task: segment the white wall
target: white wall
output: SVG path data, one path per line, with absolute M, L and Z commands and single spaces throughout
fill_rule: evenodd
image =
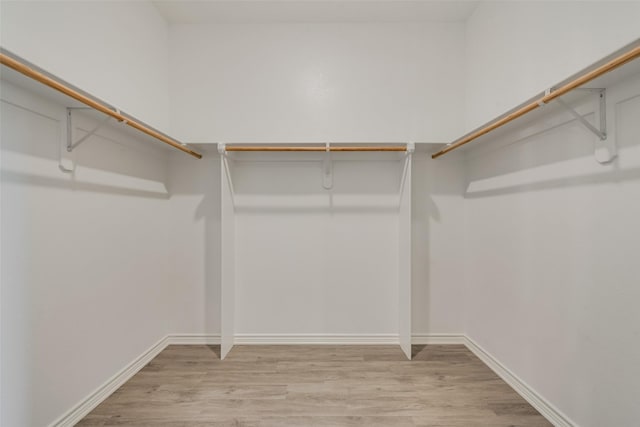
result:
M 465 130 L 468 131 L 477 127 L 532 97 L 640 37 L 640 2 L 624 1 L 482 1 L 466 23 L 465 108 Z
M 333 155 L 333 189 L 325 190 L 322 186 L 321 154 L 297 154 L 288 155 L 237 156 L 231 169 L 236 220 L 236 310 L 235 325 L 237 334 L 340 334 L 369 335 L 398 333 L 398 279 L 399 199 L 405 161 L 395 153 L 359 154 L 346 153 Z
M 167 172 L 167 153 L 126 137 L 118 129 L 104 128 L 76 149 L 77 168 L 74 175 L 63 174 L 58 168 L 59 142 L 63 136 L 65 108 L 34 96 L 3 81 L 0 117 L 2 170 L 1 194 L 2 216 L 1 302 L 2 396 L 0 424 L 4 426 L 47 426 L 87 396 L 168 333 L 169 291 L 169 252 Z M 95 126 L 95 119 L 79 118 L 77 135 Z
M 195 161 L 181 153 L 175 153 L 170 156 L 169 171 L 169 181 L 170 199 L 169 203 L 170 245 L 173 249 L 170 267 L 171 298 L 173 302 L 170 320 L 170 332 L 184 334 L 220 334 L 220 264 L 221 260 L 220 243 L 220 161 L 216 151 L 211 147 L 198 147 L 204 156 L 201 160 Z
M 350 24 L 254 24 L 174 25 L 170 26 L 172 127 L 180 139 L 199 142 L 232 141 L 411 141 L 448 141 L 461 132 L 462 87 L 464 42 L 463 25 L 434 23 Z M 463 295 L 463 273 L 452 255 L 459 250 L 463 236 L 457 221 L 462 219 L 463 165 L 458 155 L 436 164 L 424 153 L 416 153 L 414 171 L 414 228 L 413 309 L 414 333 L 462 333 L 463 313 L 453 308 Z M 171 156 L 171 201 L 176 243 L 181 249 L 178 266 L 180 304 L 176 318 L 176 332 L 219 333 L 219 304 L 203 296 L 220 294 L 219 269 L 219 166 L 216 154 L 207 166 L 195 166 L 179 156 Z M 335 311 L 336 307 L 306 317 L 310 324 L 282 321 L 294 317 L 282 310 L 270 310 L 272 320 L 261 311 L 236 319 L 238 333 L 394 333 L 396 315 L 391 311 L 393 304 L 382 303 L 383 293 L 371 296 L 385 314 L 373 319 L 365 303 L 352 314 L 358 324 L 345 320 L 346 311 L 340 309 L 334 320 L 320 319 L 324 312 Z M 262 216 L 254 224 L 255 215 L 239 214 L 237 230 L 241 249 L 271 244 L 274 235 L 289 236 L 293 242 L 303 243 L 308 251 L 324 249 L 315 240 L 326 241 L 326 233 L 312 238 L 308 230 L 318 230 L 318 222 L 327 229 L 326 218 L 317 217 L 313 227 L 303 227 L 305 221 L 314 222 L 309 213 L 296 213 L 291 228 Z M 248 284 L 237 311 L 249 313 L 250 296 L 260 292 L 259 270 L 252 264 L 261 258 L 251 257 L 240 260 L 241 284 Z M 282 289 L 296 282 L 316 281 L 335 286 L 355 274 L 351 271 L 335 280 L 301 271 L 297 277 L 267 288 Z M 294 171 L 292 183 L 308 182 L 310 194 L 322 190 L 314 177 L 320 173 L 315 166 L 302 165 Z M 360 248 L 354 254 L 377 256 L 381 261 L 375 265 L 388 273 L 370 275 L 376 284 L 393 269 L 376 251 Z M 265 179 L 257 176 L 265 170 L 238 176 L 255 178 L 255 183 L 269 189 L 283 186 L 273 172 Z M 359 278 L 354 289 L 333 290 L 332 300 L 356 301 Z M 309 282 L 305 293 L 297 289 L 301 307 L 321 289 Z M 281 291 L 262 296 L 278 306 L 288 301 Z M 358 194 L 358 173 L 345 177 Z M 335 246 L 336 252 L 342 254 L 355 243 Z M 344 229 L 350 221 L 345 217 L 337 221 Z M 302 248 L 290 246 L 290 251 L 303 253 Z M 319 273 L 328 267 L 308 267 Z M 372 223 L 362 226 L 370 231 L 376 228 Z M 376 230 L 371 238 L 383 238 Z M 381 185 L 391 182 L 382 178 Z
M 391 334 L 396 332 L 395 304 L 381 299 L 391 290 L 386 286 L 395 282 L 392 248 L 395 244 L 397 213 L 373 210 L 363 217 L 366 210 L 343 206 L 330 216 L 326 192 L 321 188 L 319 163 L 296 163 L 290 164 L 251 164 L 236 170 L 237 201 L 242 205 L 253 201 L 255 209 L 239 209 L 237 226 L 239 251 L 248 256 L 238 257 L 239 280 L 237 332 L 248 334 L 318 333 Z M 412 313 L 414 334 L 462 333 L 463 328 L 464 269 L 459 266 L 459 257 L 464 238 L 463 227 L 464 157 L 455 154 L 434 162 L 424 151 L 414 154 L 413 183 L 413 296 Z M 171 246 L 177 249 L 172 259 L 174 308 L 172 333 L 216 334 L 220 333 L 220 206 L 220 181 L 219 158 L 214 148 L 205 150 L 204 160 L 195 162 L 177 153 L 171 156 L 170 171 Z M 344 192 L 346 187 L 353 204 L 393 200 L 390 191 L 395 182 L 393 168 L 382 163 L 384 173 L 366 185 L 362 178 L 371 176 L 371 166 L 363 159 L 364 165 L 343 162 L 337 171 L 336 180 L 343 193 L 336 203 L 346 203 Z M 275 276 L 286 254 L 292 267 L 287 277 L 275 281 Z M 308 309 L 301 313 L 291 313 L 292 298 L 300 300 L 299 305 Z M 294 213 L 296 204 L 308 204 L 316 201 L 316 212 L 308 206 Z M 328 263 L 327 255 L 330 248 L 337 257 L 337 262 Z M 355 238 L 347 229 L 356 229 L 365 234 Z M 372 301 L 383 315 L 373 317 Z M 318 265 L 308 265 L 308 259 L 324 260 Z M 311 299 L 320 304 L 314 309 L 308 306 Z M 354 266 L 358 262 L 368 264 L 367 268 Z M 255 194 L 271 194 L 268 200 Z M 349 266 L 342 262 L 348 258 L 354 263 Z M 379 191 L 385 197 L 371 198 Z M 322 318 L 328 313 L 336 313 L 334 317 Z M 378 226 L 388 231 L 380 234 Z M 367 285 L 367 280 L 378 286 Z M 388 298 L 397 298 L 394 292 Z
M 246 24 L 174 25 L 170 26 L 171 84 L 171 109 L 172 127 L 178 137 L 190 142 L 243 141 L 307 142 L 320 141 L 448 141 L 462 131 L 459 115 L 462 110 L 464 35 L 462 23 L 375 23 L 369 24 L 339 23 L 333 24 Z
M 168 30 L 165 22 L 150 1 L 4 1 L 0 2 L 0 42 L 3 47 L 59 77 L 149 124 L 162 130 L 168 130 L 169 116 L 168 81 Z
M 461 266 L 461 252 L 464 245 L 464 212 L 465 170 L 464 156 L 460 153 L 453 153 L 446 157 L 432 160 L 430 154 L 419 152 L 414 154 L 412 194 L 412 327 L 414 335 L 429 334 L 459 334 L 464 332 L 464 313 L 465 283 L 464 270 Z
M 632 80 L 607 88 L 609 134 L 618 142 L 619 158 L 609 165 L 601 165 L 594 160 L 594 137 L 564 113 L 545 118 L 467 152 L 467 190 L 465 195 L 467 280 L 466 333 L 577 425 L 585 427 L 609 425 L 634 426 L 640 418 L 639 346 L 640 318 L 637 312 L 640 241 L 637 220 L 640 210 L 640 125 L 640 78 L 636 75 Z M 467 35 L 471 49 L 468 73 L 470 118 L 483 120 L 516 103 L 638 37 L 638 4 L 583 3 L 563 4 L 481 4 L 471 20 Z M 586 99 L 575 105 L 584 115 L 594 111 Z M 560 25 L 571 9 L 575 17 Z M 542 25 L 543 14 L 552 24 Z M 525 29 L 520 37 L 514 28 Z M 481 99 L 484 91 L 493 97 Z M 562 56 L 556 48 L 567 48 Z

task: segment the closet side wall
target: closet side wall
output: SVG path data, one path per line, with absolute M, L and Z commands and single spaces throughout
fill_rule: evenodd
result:
M 78 166 L 74 178 L 58 170 L 59 145 L 64 135 L 66 110 L 63 105 L 55 104 L 3 82 L 1 87 L 2 171 L 2 416 L 0 424 L 10 426 L 40 426 L 52 423 L 168 334 L 168 264 L 167 153 L 147 141 L 137 143 L 108 125 L 75 150 Z M 168 114 L 167 27 L 150 2 L 61 2 L 3 1 L 0 5 L 1 45 L 52 73 L 159 128 L 166 129 Z M 95 120 L 80 118 L 76 138 L 96 124 Z
M 167 170 L 166 152 L 124 136 L 116 127 L 104 127 L 73 151 L 77 163 L 74 175 L 59 171 L 58 156 L 66 125 L 66 108 L 30 94 L 3 81 L 1 106 L 1 241 L 2 247 L 1 272 L 2 426 L 48 426 L 87 397 L 165 336 L 168 332 L 167 315 L 170 306 L 168 290 L 169 265 L 168 194 L 165 186 Z M 97 120 L 76 116 L 76 138 L 96 126 Z
M 640 2 L 626 1 L 489 1 L 480 3 L 466 24 L 465 109 L 465 130 L 469 131 L 483 124 L 616 50 L 640 37 Z
M 0 44 L 5 48 L 57 76 L 147 123 L 169 133 L 168 68 L 168 26 L 151 1 L 3 1 L 0 5 Z
M 640 322 L 636 303 L 640 297 L 638 258 L 640 251 L 640 231 L 637 223 L 640 213 L 640 80 L 637 76 L 607 89 L 607 121 L 609 138 L 615 138 L 620 156 L 608 166 L 597 163 L 594 157 L 595 136 L 578 124 L 568 113 L 557 114 L 467 151 L 466 227 L 467 303 L 466 335 L 578 426 L 634 426 L 640 418 L 639 394 Z M 638 36 L 639 4 L 575 2 L 569 4 L 519 3 L 481 4 L 471 20 L 468 33 L 470 53 L 468 82 L 472 120 L 489 118 L 477 114 L 483 107 L 491 115 L 559 80 Z M 594 119 L 594 104 L 586 98 L 573 106 L 590 121 Z

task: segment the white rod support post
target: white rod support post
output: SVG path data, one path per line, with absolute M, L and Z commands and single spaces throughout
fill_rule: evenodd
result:
M 220 141 L 217 145 L 217 149 L 219 154 L 221 155 L 225 155 L 226 153 L 226 144 L 221 142 Z
M 230 172 L 226 156 L 220 155 L 221 194 L 220 206 L 221 218 L 221 312 L 221 351 L 220 356 L 223 360 L 234 346 L 235 328 L 234 324 L 235 312 L 235 231 L 235 218 L 233 192 Z
M 412 204 L 411 200 L 412 188 L 412 151 L 409 143 L 407 146 L 407 154 L 404 158 L 404 169 L 400 189 L 400 198 L 398 222 L 398 242 L 399 246 L 398 255 L 398 327 L 399 345 L 409 361 L 412 357 L 411 340 L 411 333 L 412 329 L 411 320 L 411 299 L 412 277 L 411 269 L 412 261 L 412 241 L 411 236 L 412 224 Z

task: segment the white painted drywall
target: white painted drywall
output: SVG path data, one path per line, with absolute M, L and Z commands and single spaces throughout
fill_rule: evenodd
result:
M 177 137 L 198 142 L 232 141 L 448 141 L 461 131 L 463 24 L 251 24 L 251 25 L 171 25 L 171 114 Z M 252 276 L 244 282 L 252 284 L 243 291 L 238 312 L 256 313 L 235 319 L 238 333 L 395 333 L 397 315 L 392 313 L 383 293 L 371 296 L 384 315 L 374 318 L 365 303 L 353 314 L 363 315 L 355 327 L 342 307 L 334 319 L 323 320 L 319 318 L 335 308 L 333 300 L 351 301 L 355 306 L 363 277 L 338 265 L 337 279 L 330 282 L 331 298 L 325 298 L 332 309 L 307 315 L 311 311 L 304 305 L 318 292 L 327 278 L 318 277 L 318 272 L 332 271 L 319 253 L 316 267 L 303 264 L 313 250 L 323 251 L 314 240 L 327 241 L 327 233 L 311 236 L 326 219 L 296 212 L 291 226 L 269 222 L 277 221 L 277 214 L 255 218 L 256 215 L 239 214 L 238 238 L 246 242 L 239 247 L 258 248 L 288 241 L 300 243 L 303 235 L 306 252 L 292 245 L 287 251 L 303 267 L 287 283 L 275 283 L 259 275 L 260 256 L 244 257 L 236 271 Z M 462 312 L 453 308 L 463 295 L 463 269 L 459 268 L 455 256 L 462 242 L 462 229 L 458 226 L 463 217 L 464 168 L 459 155 L 433 163 L 424 152 L 415 154 L 413 226 L 420 237 L 413 240 L 413 333 L 460 333 L 463 326 Z M 176 225 L 173 239 L 179 242 L 180 306 L 176 314 L 176 332 L 219 333 L 220 304 L 203 295 L 219 295 L 219 165 L 212 163 L 194 165 L 179 156 L 171 156 L 172 220 Z M 374 256 L 387 275 L 397 269 L 385 261 L 384 255 L 352 241 L 336 245 L 337 259 L 350 248 L 349 257 Z M 306 182 L 316 195 L 321 189 L 317 167 L 302 164 L 287 179 L 288 184 Z M 292 298 L 285 293 L 297 279 L 300 317 L 272 307 L 267 316 L 264 298 L 278 306 Z M 381 215 L 368 223 L 362 219 L 362 235 L 383 238 L 392 220 Z M 281 183 L 271 174 L 266 179 L 257 171 L 243 173 L 239 178 L 262 186 L 261 191 Z M 357 198 L 360 168 L 356 164 L 348 179 Z M 348 226 L 348 217 L 339 218 L 334 238 L 341 238 L 340 230 Z M 336 287 L 350 277 L 355 287 L 343 286 L 344 292 Z M 385 274 L 370 274 L 374 283 L 380 284 Z M 256 308 L 245 304 L 264 299 Z M 186 245 L 194 239 L 199 243 Z
M 236 332 L 250 334 L 318 333 L 393 334 L 397 331 L 395 305 L 383 300 L 388 284 L 396 284 L 395 267 L 390 263 L 397 258 L 392 249 L 397 239 L 397 214 L 362 210 L 360 216 L 344 207 L 330 221 L 327 217 L 326 196 L 321 186 L 320 164 L 296 162 L 277 170 L 281 163 L 235 169 L 239 190 L 259 185 L 260 189 L 250 198 L 238 196 L 239 202 L 262 202 L 262 211 L 256 205 L 253 213 L 240 210 L 237 230 L 243 251 L 253 251 L 249 257 L 239 257 L 238 273 L 244 284 L 238 300 L 240 306 Z M 413 229 L 412 328 L 414 334 L 462 333 L 464 316 L 460 302 L 464 297 L 464 269 L 460 267 L 460 249 L 464 243 L 463 227 L 464 158 L 456 154 L 434 161 L 424 152 L 414 153 L 412 192 Z M 202 161 L 194 162 L 179 153 L 170 156 L 170 174 L 171 246 L 176 249 L 172 262 L 172 298 L 175 303 L 172 320 L 172 333 L 220 334 L 220 180 L 219 157 L 213 148 L 200 147 L 206 154 Z M 338 167 L 338 184 L 351 186 L 348 198 L 354 203 L 379 202 L 369 196 L 377 191 L 392 191 L 394 169 L 386 165 L 378 178 L 372 178 L 371 166 L 345 163 Z M 293 266 L 286 281 L 274 280 L 273 271 L 286 265 Z M 318 201 L 317 213 L 309 206 L 294 213 L 296 203 L 310 204 Z M 335 252 L 336 263 L 330 264 L 327 259 L 329 248 Z M 300 194 L 286 196 L 286 190 L 296 185 Z M 357 238 L 343 231 L 350 227 L 360 230 Z M 372 301 L 384 316 L 373 316 Z M 297 298 L 306 309 L 297 308 L 290 300 Z M 382 241 L 391 245 L 384 254 L 381 248 Z M 322 319 L 329 312 L 337 312 L 335 318 Z M 284 193 L 279 198 L 269 192 L 278 190 Z M 309 309 L 312 298 L 319 307 Z M 362 264 L 368 267 L 358 270 L 353 266 Z M 284 304 L 288 309 L 273 309 Z M 383 283 L 382 273 L 390 281 Z
M 169 119 L 168 80 L 168 31 L 166 23 L 155 7 L 147 1 L 1 1 L 0 6 L 0 42 L 3 47 L 43 68 L 49 72 L 90 93 L 156 128 L 167 131 Z
M 360 0 L 327 1 L 323 0 L 307 1 L 283 1 L 245 0 L 241 1 L 227 0 L 205 1 L 159 0 L 153 2 L 168 23 L 189 24 L 253 23 L 327 23 L 346 22 L 350 23 L 397 22 L 461 22 L 468 18 L 476 6 L 477 1 L 432 1 Z
M 488 1 L 480 3 L 466 24 L 465 107 L 465 130 L 471 130 L 525 101 L 625 45 L 640 37 L 640 1 Z
M 419 152 L 414 154 L 412 192 L 412 328 L 414 335 L 461 334 L 464 330 L 464 318 L 465 278 L 461 250 L 464 246 L 464 230 L 462 226 L 464 218 L 465 164 L 462 153 L 454 153 L 436 160 L 431 159 L 430 154 Z
M 170 25 L 170 87 L 172 128 L 177 137 L 189 142 L 292 142 L 359 141 L 374 142 L 407 141 L 444 142 L 453 138 L 462 131 L 463 74 L 464 36 L 463 23 L 378 23 L 372 24 L 343 23 L 339 24 L 262 24 Z
M 215 149 L 199 147 L 200 151 L 204 153 L 204 158 L 196 162 L 181 153 L 174 153 L 170 156 L 169 169 L 169 181 L 170 199 L 169 203 L 170 245 L 173 249 L 170 269 L 171 273 L 170 283 L 172 306 L 170 318 L 171 333 L 220 335 L 221 256 L 220 177 L 220 161 Z
M 58 170 L 59 143 L 63 135 L 65 108 L 30 94 L 3 81 L 0 117 L 2 165 L 1 188 L 2 222 L 1 297 L 2 399 L 0 424 L 4 426 L 47 426 L 81 401 L 165 335 L 168 331 L 169 293 L 169 251 L 167 171 L 167 152 L 123 136 L 117 128 L 104 128 L 76 149 L 77 169 L 73 177 Z M 78 129 L 90 129 L 97 123 L 93 119 L 79 118 Z
M 397 154 L 359 155 L 333 154 L 333 187 L 329 192 L 322 187 L 321 155 L 294 154 L 287 156 L 270 155 L 238 157 L 232 170 L 236 224 L 236 334 L 349 334 L 356 335 L 379 334 L 398 334 L 398 233 L 400 187 L 403 165 Z
M 609 134 L 617 139 L 619 158 L 610 165 L 600 165 L 593 157 L 595 138 L 566 114 L 554 115 L 551 127 L 540 121 L 467 152 L 467 191 L 465 196 L 467 285 L 466 334 L 475 341 L 577 425 L 587 427 L 608 425 L 634 426 L 640 418 L 639 346 L 640 322 L 636 301 L 640 298 L 638 259 L 640 251 L 640 233 L 637 222 L 640 212 L 640 78 L 636 75 L 632 80 L 607 88 Z M 528 96 L 615 49 L 638 35 L 638 4 L 583 3 L 557 4 L 481 4 L 471 20 L 467 36 L 473 49 L 468 69 L 470 119 L 476 121 Z M 591 104 L 584 100 L 575 106 L 584 114 L 593 111 Z M 499 90 L 490 102 L 479 94 Z M 543 14 L 552 22 L 540 31 Z

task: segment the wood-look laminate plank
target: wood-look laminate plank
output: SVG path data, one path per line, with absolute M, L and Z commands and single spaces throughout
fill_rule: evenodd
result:
M 224 361 L 219 361 L 217 348 L 208 346 L 170 346 L 80 422 L 78 426 L 244 426 L 248 427 L 295 426 L 397 426 L 401 427 L 434 426 L 550 426 L 548 422 L 464 346 L 414 346 L 414 359 L 408 362 L 398 346 L 236 346 Z

